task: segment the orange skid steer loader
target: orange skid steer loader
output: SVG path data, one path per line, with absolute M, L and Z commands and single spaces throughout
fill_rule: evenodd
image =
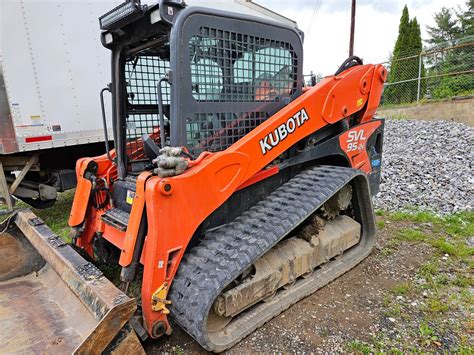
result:
M 149 8 L 135 0 L 124 3 L 100 18 L 102 44 L 111 51 L 112 82 L 107 89 L 112 95 L 112 117 L 115 148 L 102 156 L 82 159 L 77 162 L 77 187 L 69 222 L 74 231 L 71 246 L 64 243 L 30 212 L 21 211 L 11 219 L 5 235 L 0 236 L 1 255 L 8 255 L 0 271 L 0 353 L 12 350 L 99 352 L 109 349 L 139 349 L 137 338 L 158 338 L 172 332 L 171 318 L 207 350 L 219 352 L 229 348 L 300 299 L 306 297 L 358 264 L 370 253 L 376 239 L 371 197 L 379 190 L 384 121 L 374 117 L 388 72 L 380 65 L 364 65 L 358 57 L 349 57 L 335 74 L 308 88 L 303 82 L 302 32 L 291 26 L 239 14 L 189 6 L 177 1 L 164 0 Z M 120 289 L 112 284 L 94 264 L 120 267 Z

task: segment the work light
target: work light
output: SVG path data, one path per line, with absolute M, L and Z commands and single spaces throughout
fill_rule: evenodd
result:
M 142 16 L 147 9 L 147 5 L 141 5 L 139 0 L 129 0 L 116 7 L 99 18 L 100 28 L 108 31 L 117 29 L 122 27 L 134 21 Z

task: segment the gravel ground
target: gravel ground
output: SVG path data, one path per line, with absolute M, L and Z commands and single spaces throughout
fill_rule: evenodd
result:
M 375 206 L 384 210 L 393 211 L 403 209 L 417 209 L 428 210 L 443 215 L 474 208 L 474 176 L 473 172 L 474 150 L 474 128 L 458 123 L 446 121 L 387 120 L 385 128 L 381 190 L 375 201 Z

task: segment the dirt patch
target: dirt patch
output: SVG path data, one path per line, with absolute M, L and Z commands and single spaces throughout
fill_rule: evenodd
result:
M 414 279 L 417 270 L 429 257 L 432 251 L 423 244 L 413 245 L 408 248 L 399 247 L 396 251 L 387 253 L 385 248 L 390 241 L 394 232 L 404 224 L 400 223 L 386 228 L 379 232 L 379 240 L 377 246 L 369 257 L 356 267 L 316 293 L 302 300 L 266 324 L 228 351 L 228 353 L 247 353 L 263 351 L 280 352 L 298 351 L 302 352 L 327 351 L 344 351 L 344 344 L 351 339 L 369 340 L 379 331 L 384 322 L 390 322 L 383 312 L 384 295 L 398 284 Z M 203 349 L 179 327 L 175 327 L 174 332 L 171 336 L 160 341 L 146 343 L 147 353 L 182 351 L 193 353 L 206 353 Z
M 6 274 L 24 263 L 24 256 L 20 243 L 8 233 L 4 233 L 0 239 L 0 260 L 3 260 L 0 264 L 0 275 Z

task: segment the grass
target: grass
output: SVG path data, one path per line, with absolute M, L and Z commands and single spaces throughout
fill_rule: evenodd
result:
M 69 234 L 70 230 L 68 224 L 68 220 L 74 196 L 74 189 L 60 194 L 59 193 L 56 203 L 52 207 L 45 209 L 35 209 L 28 205 L 20 201 L 16 203 L 15 209 L 29 208 L 40 218 L 44 221 L 46 225 L 50 227 L 53 231 L 55 233 L 67 242 L 71 241 Z M 0 218 L 0 223 L 9 216 L 3 214 Z
M 48 209 L 33 209 L 33 212 L 39 217 L 58 235 L 67 242 L 71 241 L 69 234 L 70 233 L 70 229 L 68 225 L 68 220 L 71 209 L 72 203 L 74 196 L 74 191 L 68 191 L 60 194 L 54 206 Z
M 393 355 L 401 355 L 404 353 L 395 347 L 387 347 L 384 341 L 380 338 L 380 334 L 371 338 L 370 342 L 366 342 L 358 340 L 351 340 L 345 344 L 345 350 L 348 352 L 358 354 L 382 354 L 387 353 Z M 417 351 L 411 351 L 412 353 Z
M 392 289 L 392 293 L 394 293 L 396 295 L 406 295 L 412 288 L 412 287 L 411 283 L 407 282 L 404 282 L 397 285 L 393 288 Z
M 392 304 L 390 304 L 388 308 L 384 313 L 385 316 L 391 318 L 397 318 L 401 317 L 402 313 L 402 307 L 400 304 L 394 303 Z
M 423 242 L 430 245 L 440 253 L 459 258 L 466 258 L 474 255 L 474 248 L 468 245 L 466 240 L 474 235 L 474 212 L 462 212 L 444 217 L 441 217 L 429 212 L 398 212 L 388 215 L 388 220 L 400 222 L 410 222 L 409 228 L 402 228 L 397 232 L 396 239 L 406 242 Z
M 438 274 L 439 270 L 439 266 L 437 262 L 433 261 L 430 261 L 425 264 L 420 268 L 419 273 L 422 277 L 426 279 L 432 277 L 437 274 Z
M 428 237 L 428 235 L 417 229 L 403 229 L 398 232 L 397 238 L 403 241 L 407 241 L 411 242 L 418 241 L 426 241 Z
M 455 285 L 461 288 L 466 288 L 470 286 L 474 286 L 474 279 L 461 275 L 457 275 L 455 279 L 452 281 L 454 285 Z
M 346 346 L 347 350 L 354 353 L 366 354 L 370 354 L 373 353 L 373 347 L 368 344 L 357 340 L 353 340 L 349 342 L 348 342 Z
M 473 339 L 467 334 L 472 334 L 474 326 L 469 319 L 469 311 L 474 309 L 474 298 L 470 290 L 474 283 L 471 272 L 474 267 L 474 249 L 468 241 L 474 236 L 474 212 L 464 212 L 442 217 L 426 211 L 404 211 L 389 213 L 377 210 L 377 226 L 391 236 L 379 253 L 384 257 L 415 244 L 426 246 L 425 253 L 426 261 L 417 269 L 415 277 L 398 283 L 388 291 L 384 293 L 381 314 L 382 319 L 393 318 L 398 321 L 388 321 L 387 328 L 380 328 L 377 338 L 368 339 L 364 337 L 346 342 L 346 350 L 355 353 L 410 353 L 414 352 L 429 353 L 436 352 L 466 354 L 474 354 Z
M 440 299 L 438 295 L 435 295 L 435 296 L 427 300 L 427 311 L 435 313 L 443 313 L 447 311 L 448 311 L 449 307 L 447 303 L 443 301 L 445 300 Z

